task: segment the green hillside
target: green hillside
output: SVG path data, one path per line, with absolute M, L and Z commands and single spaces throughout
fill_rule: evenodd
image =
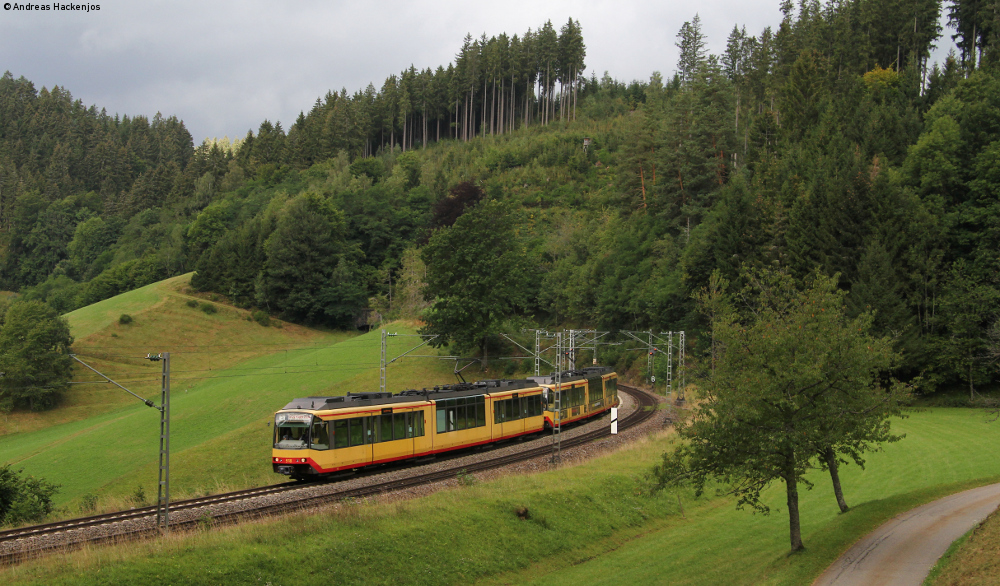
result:
M 178 294 L 180 288 L 190 283 L 191 273 L 155 283 L 121 294 L 109 299 L 69 312 L 64 316 L 70 324 L 72 333 L 77 341 L 82 341 L 116 323 L 122 314 L 137 314 L 147 312 L 162 306 L 172 294 Z
M 263 327 L 247 319 L 249 313 L 226 305 L 212 302 L 210 296 L 194 297 L 189 291 L 190 273 L 140 288 L 71 312 L 65 316 L 75 340 L 72 350 L 82 360 L 140 395 L 153 397 L 159 390 L 158 367 L 142 358 L 148 353 L 175 352 L 174 370 L 198 372 L 229 367 L 241 361 L 290 348 L 329 343 L 348 338 L 351 334 L 323 332 L 290 324 L 277 323 L 280 327 Z M 75 421 L 130 405 L 135 399 L 109 384 L 73 384 L 57 408 L 46 412 L 16 412 L 5 414 L 0 419 L 0 435 L 46 429 L 58 424 Z M 85 368 L 77 364 L 72 381 L 101 381 Z M 126 326 L 118 322 L 122 314 L 129 314 L 134 320 Z M 207 304 L 217 309 L 212 315 L 202 310 Z M 193 300 L 198 303 L 194 308 L 187 304 Z

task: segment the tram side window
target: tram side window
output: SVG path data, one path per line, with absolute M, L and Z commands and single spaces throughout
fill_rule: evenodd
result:
M 423 437 L 424 433 L 423 420 L 424 415 L 422 411 L 411 412 L 389 413 L 371 417 L 371 428 L 379 431 L 372 441 L 376 443 L 392 441 L 417 437 Z M 443 420 L 444 411 L 438 410 L 439 425 Z
M 350 424 L 349 428 L 350 446 L 352 447 L 365 444 L 365 428 L 363 420 L 365 418 L 354 418 L 349 420 Z
M 585 401 L 585 387 L 574 387 L 572 388 L 567 388 L 559 393 L 559 408 L 564 410 L 568 408 L 576 407 L 582 405 Z M 554 400 L 550 409 L 555 410 L 556 404 Z
M 436 401 L 437 424 L 437 432 L 442 433 L 485 426 L 486 422 L 485 405 L 485 396 L 479 396 L 450 399 L 444 399 Z
M 349 446 L 349 433 L 348 429 L 349 425 L 348 420 L 344 419 L 334 421 L 334 448 L 345 448 Z
M 456 400 L 455 407 L 455 422 L 456 420 L 455 430 L 461 430 L 466 429 L 466 398 L 460 398 Z
M 437 433 L 444 433 L 446 430 L 446 409 L 442 402 L 438 402 L 437 407 L 436 413 L 437 429 Z
M 528 396 L 494 401 L 495 423 L 499 424 L 504 422 L 542 415 L 544 406 L 542 394 Z
M 372 416 L 371 421 L 375 433 L 374 442 L 378 443 L 392 440 L 392 415 L 384 416 Z
M 405 417 L 405 413 L 396 413 L 392 415 L 393 425 L 393 439 L 405 439 L 406 435 Z
M 312 426 L 311 439 L 310 448 L 318 450 L 326 450 L 330 448 L 329 435 L 329 423 L 318 419 Z
M 589 400 L 592 405 L 595 405 L 603 399 L 603 382 L 601 378 L 593 378 L 588 380 L 588 390 Z

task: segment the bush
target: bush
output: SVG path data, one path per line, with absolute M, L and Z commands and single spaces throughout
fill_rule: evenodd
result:
M 208 303 L 201 303 L 201 310 L 207 314 L 214 314 L 218 312 L 217 308 L 214 304 Z
M 477 479 L 472 475 L 468 474 L 466 470 L 462 469 L 456 474 L 456 478 L 459 484 L 466 487 L 473 486 L 477 483 Z
M 92 493 L 88 493 L 83 495 L 81 500 L 80 509 L 81 513 L 93 513 L 96 509 L 98 500 L 97 496 Z
M 252 313 L 252 319 L 261 325 L 265 327 L 269 326 L 271 322 L 270 317 L 267 313 L 261 310 L 257 310 Z
M 7 524 L 15 524 L 38 521 L 43 519 L 53 511 L 52 497 L 58 490 L 59 486 L 42 479 L 21 476 L 22 470 L 15 471 L 5 464 L 0 470 L 0 522 Z
M 119 318 L 119 324 L 123 325 L 127 325 L 133 323 L 133 319 L 131 315 L 127 314 L 121 314 Z
M 197 307 L 199 303 L 198 302 L 197 300 L 193 299 L 189 299 L 186 303 L 187 306 L 193 308 Z
M 144 489 L 140 484 L 129 498 L 133 505 L 139 507 L 145 506 L 146 502 L 146 497 Z

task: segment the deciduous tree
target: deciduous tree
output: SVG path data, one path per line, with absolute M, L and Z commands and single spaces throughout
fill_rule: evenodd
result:
M 769 510 L 760 493 L 776 479 L 785 483 L 791 551 L 802 549 L 798 489 L 817 454 L 841 453 L 863 463 L 862 453 L 894 438 L 889 429 L 889 417 L 899 414 L 904 391 L 898 383 L 886 384 L 880 376 L 898 361 L 890 339 L 870 336 L 871 316 L 866 314 L 852 320 L 846 316 L 843 292 L 837 291 L 837 279 L 814 273 L 807 278 L 804 290 L 797 289 L 791 276 L 784 272 L 764 271 L 747 274 L 748 286 L 737 296 L 745 302 L 737 307 L 721 286 L 701 296 L 701 306 L 711 318 L 714 368 L 706 368 L 701 387 L 704 400 L 696 406 L 693 419 L 679 431 L 688 442 L 664 457 L 664 462 L 654 470 L 661 486 L 689 478 L 700 493 L 712 477 L 728 484 L 740 507 L 748 506 L 765 513 Z
M 516 215 L 510 205 L 496 200 L 485 200 L 457 219 L 453 226 L 437 230 L 421 253 L 427 267 L 426 296 L 435 303 L 425 314 L 428 325 L 422 331 L 429 334 L 440 334 L 438 345 L 453 341 L 461 350 L 477 348 L 481 351 L 485 367 L 488 340 L 500 330 L 502 324 L 527 309 L 533 284 L 527 247 Z
M 53 406 L 65 389 L 71 375 L 69 349 L 73 341 L 68 324 L 54 309 L 39 301 L 15 301 L 5 310 L 0 334 L 0 409 L 9 410 L 15 407 L 22 407 L 34 410 L 42 410 Z

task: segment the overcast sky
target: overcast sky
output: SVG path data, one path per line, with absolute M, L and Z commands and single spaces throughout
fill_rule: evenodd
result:
M 242 136 L 266 119 L 279 120 L 285 128 L 329 90 L 344 87 L 351 93 L 373 82 L 378 88 L 387 76 L 409 67 L 432 68 L 452 62 L 467 32 L 474 36 L 522 33 L 551 19 L 557 30 L 570 17 L 580 21 L 587 50 L 585 74 L 609 72 L 617 80 L 647 79 L 654 69 L 672 75 L 676 61 L 675 35 L 683 23 L 699 13 L 711 52 L 720 53 L 734 24 L 744 25 L 751 35 L 780 22 L 779 0 L 702 0 L 696 3 L 677 0 L 640 0 L 614 3 L 607 0 L 523 0 L 486 3 L 451 0 L 364 1 L 327 0 L 157 1 L 93 0 L 99 11 L 0 11 L 0 69 L 33 81 L 37 88 L 61 85 L 88 105 L 95 104 L 113 114 L 175 115 L 184 121 L 198 145 L 205 137 Z

